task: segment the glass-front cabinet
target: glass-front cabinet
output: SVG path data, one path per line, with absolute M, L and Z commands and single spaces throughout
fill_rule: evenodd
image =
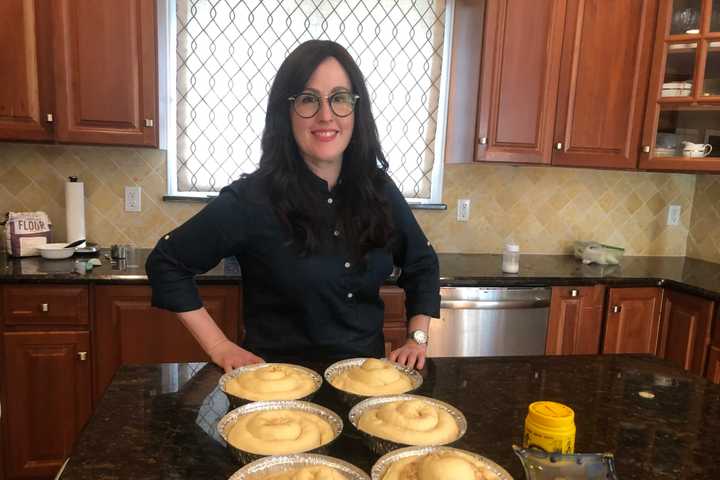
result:
M 642 152 L 640 156 L 640 168 L 666 170 L 720 171 L 720 0 L 661 0 L 657 28 L 644 128 Z

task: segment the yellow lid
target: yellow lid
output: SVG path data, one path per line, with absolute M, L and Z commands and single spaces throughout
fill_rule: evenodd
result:
M 574 411 L 569 407 L 560 403 L 549 401 L 539 401 L 530 403 L 528 416 L 530 420 L 540 425 L 550 428 L 567 428 L 574 426 Z

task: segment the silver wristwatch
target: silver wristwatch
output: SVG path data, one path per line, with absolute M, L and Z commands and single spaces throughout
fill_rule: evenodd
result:
M 428 336 L 426 332 L 422 330 L 418 329 L 411 332 L 410 333 L 409 338 L 410 338 L 420 345 L 426 345 L 428 342 Z

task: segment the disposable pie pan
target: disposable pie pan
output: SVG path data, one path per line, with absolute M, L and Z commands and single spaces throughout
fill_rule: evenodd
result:
M 371 398 L 375 398 L 378 396 L 368 396 L 353 393 L 339 389 L 332 384 L 332 380 L 338 375 L 344 371 L 354 367 L 359 367 L 369 358 L 352 358 L 334 363 L 327 368 L 324 373 L 325 380 L 338 397 L 347 407 L 351 407 L 356 404 L 364 400 Z M 421 386 L 423 382 L 423 377 L 415 370 L 388 360 L 383 360 L 394 366 L 397 370 L 410 377 L 412 387 L 409 391 L 403 393 L 411 393 L 417 391 Z
M 496 475 L 498 480 L 513 480 L 513 478 L 504 468 L 487 458 L 473 452 L 445 446 L 426 446 L 424 447 L 409 447 L 395 450 L 382 456 L 373 466 L 371 470 L 371 480 L 382 480 L 391 465 L 400 460 L 410 457 L 422 456 L 433 453 L 448 452 L 462 453 L 471 456 L 490 472 Z
M 330 410 L 314 403 L 296 400 L 287 401 L 267 401 L 250 403 L 232 410 L 222 417 L 217 426 L 217 430 L 225 442 L 227 447 L 238 461 L 243 465 L 270 455 L 268 454 L 261 454 L 240 449 L 231 444 L 228 440 L 229 431 L 241 417 L 255 412 L 277 410 L 296 410 L 316 415 L 328 422 L 333 432 L 333 438 L 327 443 L 316 448 L 303 452 L 293 452 L 297 453 L 317 453 L 324 454 L 328 452 L 330 446 L 340 435 L 343 429 L 343 421 L 337 414 Z
M 300 398 L 285 398 L 277 400 L 292 400 L 311 401 L 321 386 L 323 381 L 321 375 L 313 370 L 298 365 L 281 363 L 261 363 L 257 364 L 248 365 L 237 368 L 221 376 L 218 382 L 220 388 L 228 398 L 231 408 L 236 408 L 259 400 L 257 400 L 241 397 L 233 394 L 226 391 L 226 387 L 227 383 L 244 374 L 250 372 L 260 369 L 272 366 L 287 366 L 298 370 L 310 376 L 315 386 L 312 392 L 307 395 Z
M 411 445 L 398 442 L 373 435 L 358 428 L 359 419 L 366 411 L 381 407 L 382 405 L 393 402 L 409 400 L 421 400 L 432 405 L 438 409 L 445 411 L 454 419 L 458 427 L 459 431 L 458 437 L 444 445 L 453 444 L 463 437 L 467 430 L 467 420 L 460 410 L 449 404 L 435 399 L 423 396 L 407 394 L 377 397 L 369 398 L 359 403 L 352 408 L 348 415 L 349 421 L 359 433 L 361 437 L 368 447 L 375 453 L 379 455 L 383 455 L 393 450 L 418 445 Z
M 292 455 L 286 455 L 265 457 L 248 464 L 241 468 L 232 475 L 228 480 L 254 480 L 258 478 L 265 478 L 270 475 L 279 474 L 299 467 L 308 466 L 325 466 L 333 469 L 340 473 L 348 480 L 370 480 L 370 477 L 361 469 L 349 463 L 339 459 L 323 455 L 315 454 L 294 454 Z

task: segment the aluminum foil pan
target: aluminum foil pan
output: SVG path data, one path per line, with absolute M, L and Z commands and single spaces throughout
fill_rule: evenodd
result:
M 295 454 L 290 455 L 265 457 L 255 461 L 241 468 L 232 475 L 228 480 L 252 480 L 262 475 L 263 477 L 273 474 L 278 474 L 291 469 L 303 466 L 317 465 L 321 465 L 332 468 L 340 473 L 349 480 L 370 480 L 369 476 L 359 468 L 349 463 L 342 460 L 327 456 L 315 454 Z
M 239 449 L 228 442 L 228 434 L 230 430 L 241 416 L 258 411 L 280 410 L 282 409 L 297 410 L 314 414 L 319 416 L 329 423 L 334 433 L 333 439 L 328 443 L 308 452 L 323 453 L 327 453 L 331 444 L 339 437 L 343 429 L 343 421 L 337 414 L 326 408 L 316 404 L 308 402 L 296 400 L 281 401 L 267 401 L 250 403 L 230 411 L 218 422 L 217 428 L 218 432 L 225 442 L 227 447 L 240 462 L 243 465 L 267 456 Z M 297 452 L 300 453 L 309 453 L 307 452 Z
M 355 394 L 338 389 L 332 385 L 331 380 L 343 371 L 353 367 L 360 367 L 368 358 L 354 358 L 336 362 L 331 365 L 325 370 L 324 375 L 325 380 L 338 397 L 346 406 L 350 407 L 366 399 L 375 397 Z M 419 389 L 423 382 L 423 377 L 415 370 L 391 361 L 386 360 L 401 372 L 409 376 L 413 385 L 412 389 L 404 393 L 410 393 Z
M 427 446 L 423 447 L 409 447 L 396 450 L 382 456 L 373 466 L 371 470 L 371 480 L 382 480 L 388 468 L 397 461 L 404 458 L 425 455 L 430 453 L 450 451 L 459 452 L 470 455 L 478 460 L 492 472 L 497 475 L 498 480 L 513 480 L 513 477 L 503 468 L 489 459 L 478 454 L 468 451 L 445 446 Z
M 377 408 L 386 403 L 405 400 L 422 400 L 433 405 L 437 408 L 444 410 L 454 418 L 459 428 L 459 436 L 454 440 L 445 445 L 452 445 L 465 435 L 467 428 L 467 420 L 460 410 L 447 403 L 428 397 L 416 395 L 403 394 L 398 395 L 368 398 L 354 406 L 350 411 L 348 416 L 351 423 L 359 433 L 363 440 L 373 452 L 379 455 L 383 455 L 393 450 L 411 446 L 411 445 L 396 442 L 375 436 L 363 431 L 358 428 L 358 422 L 361 415 L 366 411 L 373 408 Z
M 245 373 L 272 365 L 285 365 L 302 371 L 311 376 L 315 386 L 314 390 L 307 396 L 299 398 L 288 398 L 283 400 L 293 400 L 310 401 L 321 387 L 322 383 L 322 377 L 315 371 L 298 365 L 277 363 L 262 363 L 243 366 L 221 376 L 218 382 L 220 388 L 228 398 L 231 408 L 236 408 L 254 402 L 255 400 L 248 399 L 233 395 L 225 390 L 226 383 L 235 378 Z

